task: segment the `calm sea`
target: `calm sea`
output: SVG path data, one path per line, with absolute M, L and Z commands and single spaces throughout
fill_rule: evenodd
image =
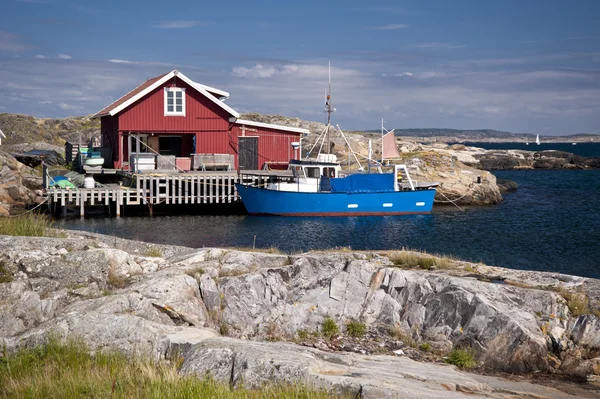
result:
M 91 231 L 150 242 L 198 247 L 252 247 L 253 243 L 260 248 L 277 247 L 285 251 L 300 251 L 348 246 L 355 249 L 398 249 L 402 247 L 455 256 L 463 259 L 512 268 L 558 272 L 600 278 L 600 170 L 530 170 L 526 171 L 498 171 L 494 173 L 499 177 L 516 181 L 519 185 L 517 192 L 507 195 L 504 202 L 495 206 L 460 209 L 435 206 L 432 215 L 376 217 L 310 218 L 241 216 L 177 216 L 105 218 L 69 219 L 59 220 L 58 224 L 65 228 Z

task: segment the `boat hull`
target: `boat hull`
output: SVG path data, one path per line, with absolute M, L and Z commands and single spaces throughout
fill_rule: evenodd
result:
M 321 192 L 315 193 L 280 191 L 241 185 L 236 183 L 237 190 L 249 214 L 254 215 L 312 216 L 378 216 L 416 214 L 427 214 L 431 212 L 436 189 L 409 191 L 376 192 L 364 193 L 339 193 Z

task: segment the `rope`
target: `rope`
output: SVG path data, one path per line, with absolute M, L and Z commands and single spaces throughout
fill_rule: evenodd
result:
M 440 195 L 447 199 L 447 201 L 437 200 L 437 203 L 451 203 L 455 206 L 462 211 L 464 211 L 464 209 L 457 205 L 455 202 L 465 197 L 474 191 L 476 186 L 474 186 L 469 189 L 467 193 L 466 193 L 460 197 L 452 200 L 445 196 L 441 191 L 437 191 Z
M 440 192 L 439 193 L 445 198 L 449 200 L 447 201 L 439 201 L 438 199 L 438 202 L 446 203 L 450 202 L 451 203 L 459 209 L 459 210 L 464 211 L 464 210 L 453 201 L 448 199 L 444 194 Z M 455 200 L 456 201 L 459 199 Z
M 17 215 L 9 215 L 5 217 L 11 218 L 15 218 L 20 217 L 34 211 L 36 209 L 48 201 L 50 197 L 50 195 L 48 195 L 44 200 L 44 201 L 37 205 L 33 208 L 27 211 Z
M 476 186 L 475 186 L 472 188 L 466 193 L 460 197 L 453 200 L 448 199 L 445 195 L 438 191 L 440 194 L 441 195 L 449 201 L 439 201 L 438 199 L 438 202 L 445 203 L 452 203 L 461 199 L 465 197 L 473 191 Z

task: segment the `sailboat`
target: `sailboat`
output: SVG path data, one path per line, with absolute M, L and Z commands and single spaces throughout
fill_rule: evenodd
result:
M 393 173 L 355 173 L 344 176 L 340 175 L 341 169 L 336 156 L 331 153 L 330 137 L 331 115 L 335 110 L 332 106 L 331 89 L 331 74 L 329 74 L 329 85 L 326 97 L 325 111 L 328 115 L 327 125 L 308 154 L 321 142 L 319 152 L 315 160 L 292 160 L 288 166 L 291 176 L 269 176 L 269 183 L 262 187 L 240 184 L 236 184 L 237 190 L 248 213 L 252 215 L 319 216 L 374 216 L 416 214 L 427 214 L 431 212 L 438 183 L 413 182 L 405 165 L 393 165 Z M 382 125 L 382 156 L 398 154 L 393 133 L 384 135 Z M 359 172 L 363 169 L 338 124 L 338 129 L 359 166 Z M 371 143 L 369 143 L 369 171 L 371 163 Z M 320 150 L 325 146 L 326 153 L 322 154 Z
M 538 135 L 537 133 L 536 140 L 536 144 L 539 145 L 540 145 L 539 133 Z

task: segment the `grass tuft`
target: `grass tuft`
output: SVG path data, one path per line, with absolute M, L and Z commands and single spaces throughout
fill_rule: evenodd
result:
M 146 251 L 145 256 L 150 257 L 162 257 L 163 255 L 161 251 L 155 248 L 151 248 Z
M 15 217 L 0 217 L 0 235 L 23 236 L 55 237 L 59 237 L 63 238 L 65 235 L 53 229 L 53 222 L 50 217 L 37 213 L 31 212 Z
M 424 342 L 419 345 L 419 349 L 425 352 L 427 352 L 431 351 L 432 347 L 430 343 L 428 342 Z
M 571 313 L 575 318 L 583 314 L 590 314 L 589 303 L 589 298 L 585 293 L 568 291 L 568 290 L 564 288 L 560 288 L 558 292 L 567 302 L 567 305 Z
M 219 398 L 228 399 L 244 397 L 249 399 L 260 398 L 311 398 L 318 399 L 331 397 L 325 390 L 312 389 L 302 385 L 269 385 L 260 389 L 230 388 L 228 384 L 219 383 L 208 376 L 202 379 L 192 376 L 184 376 L 179 374 L 180 361 L 169 362 L 163 361 L 158 362 L 140 359 L 131 360 L 117 352 L 98 352 L 94 355 L 89 354 L 87 346 L 80 342 L 70 341 L 64 344 L 55 339 L 50 339 L 46 344 L 38 347 L 21 349 L 16 353 L 0 357 L 0 397 L 7 398 L 173 398 Z
M 365 323 L 360 322 L 356 320 L 350 320 L 347 325 L 346 327 L 346 331 L 349 336 L 357 338 L 363 337 L 366 333 L 367 331 L 367 327 Z
M 300 329 L 296 332 L 297 334 L 299 339 L 300 339 L 304 340 L 309 338 L 309 331 L 305 329 Z
M 0 260 L 0 283 L 7 283 L 13 281 L 13 277 L 11 272 L 7 268 L 4 260 Z
M 399 252 L 395 252 L 389 255 L 389 259 L 395 265 L 401 267 L 415 267 L 427 270 L 429 270 L 434 266 L 441 269 L 450 269 L 456 267 L 451 259 L 445 256 L 433 256 L 421 253 L 409 251 L 403 251 Z
M 339 334 L 339 329 L 336 323 L 331 317 L 328 317 L 323 321 L 322 326 L 321 333 L 325 338 L 330 339 L 335 335 Z
M 117 274 L 113 269 L 114 268 L 110 268 L 108 274 L 107 281 L 109 285 L 113 288 L 120 289 L 125 288 L 128 284 L 128 280 L 124 277 L 120 275 Z
M 448 354 L 446 362 L 454 365 L 462 369 L 471 369 L 477 366 L 475 359 L 474 351 L 470 348 L 456 348 L 451 351 Z

